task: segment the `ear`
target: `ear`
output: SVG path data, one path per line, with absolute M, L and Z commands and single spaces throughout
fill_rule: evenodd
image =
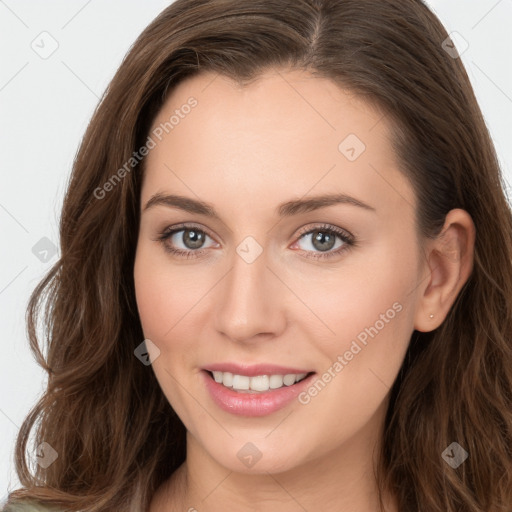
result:
M 467 211 L 460 209 L 453 209 L 447 214 L 443 228 L 437 239 L 428 241 L 425 254 L 426 260 L 427 274 L 419 291 L 414 328 L 419 331 L 426 332 L 434 330 L 444 321 L 459 293 L 471 274 L 473 268 L 475 236 L 475 227 L 472 219 Z

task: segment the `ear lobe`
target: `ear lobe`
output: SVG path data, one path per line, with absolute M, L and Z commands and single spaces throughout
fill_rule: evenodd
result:
M 475 227 L 470 215 L 463 209 L 453 209 L 447 214 L 443 228 L 439 236 L 434 240 L 428 243 L 426 263 L 428 275 L 424 286 L 419 289 L 421 294 L 416 311 L 414 328 L 421 332 L 429 332 L 437 328 L 444 321 L 459 293 L 471 274 L 473 266 L 474 256 Z

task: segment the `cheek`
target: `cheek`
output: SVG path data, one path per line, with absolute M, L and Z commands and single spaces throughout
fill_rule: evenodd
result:
M 139 246 L 137 250 L 134 267 L 134 281 L 137 306 L 141 323 L 145 337 L 153 340 L 160 337 L 161 325 L 161 316 L 162 300 L 158 276 L 155 267 L 151 264 L 151 260 L 146 255 L 146 251 Z
M 186 408 L 187 398 L 182 389 L 176 382 L 174 378 L 183 379 L 179 375 L 182 368 L 187 366 L 186 359 L 190 357 L 187 337 L 180 330 L 186 326 L 186 313 L 192 308 L 189 304 L 195 297 L 185 297 L 187 288 L 183 282 L 178 271 L 169 264 L 163 251 L 162 255 L 153 247 L 148 247 L 148 244 L 141 243 L 137 248 L 134 266 L 134 281 L 137 306 L 142 327 L 145 338 L 151 340 L 158 348 L 160 352 L 158 357 L 153 361 L 151 366 L 160 385 L 169 402 L 182 417 L 187 417 Z
M 390 331 L 397 328 L 414 296 L 413 292 L 416 286 L 417 276 L 416 259 L 408 256 L 408 247 L 399 252 L 395 250 L 393 244 L 384 244 L 347 259 L 347 263 L 329 274 L 308 279 L 301 292 L 310 307 L 331 331 L 324 337 L 325 343 L 344 343 L 358 337 L 364 342 L 365 337 L 370 335 L 364 330 L 375 325 L 379 332 Z
M 308 416 L 316 418 L 315 424 L 324 426 L 312 427 L 311 435 L 320 449 L 328 450 L 335 438 L 338 443 L 345 442 L 366 426 L 383 406 L 401 366 L 412 333 L 409 306 L 405 301 L 407 287 L 396 287 L 396 281 L 383 279 L 372 283 L 364 292 L 359 289 L 343 307 L 339 302 L 336 309 L 338 316 L 333 315 L 325 320 L 337 335 L 317 340 L 315 351 L 328 355 L 317 378 L 299 399 L 307 411 Z M 325 436 L 326 427 L 331 434 Z
M 155 342 L 162 349 L 161 342 L 167 332 L 172 328 L 177 307 L 176 295 L 173 291 L 173 282 L 166 273 L 166 266 L 162 260 L 160 255 L 156 254 L 155 248 L 148 247 L 148 243 L 143 242 L 138 245 L 134 265 L 134 276 L 135 292 L 138 310 L 145 337 Z
M 313 310 L 320 312 L 321 321 L 330 328 L 328 334 L 316 339 L 317 347 L 327 357 L 324 364 L 325 370 L 342 377 L 330 380 L 338 382 L 332 387 L 350 388 L 350 396 L 358 396 L 362 399 L 369 393 L 391 387 L 405 355 L 413 329 L 414 305 L 417 271 L 414 258 L 409 258 L 406 246 L 401 253 L 397 253 L 390 244 L 373 253 L 365 262 L 361 260 L 340 272 L 333 273 L 327 281 L 311 283 L 308 293 L 308 302 Z
M 190 347 L 197 339 L 197 326 L 202 324 L 204 318 L 198 316 L 204 307 L 206 294 L 215 285 L 214 275 L 210 283 L 205 272 L 199 273 L 195 265 L 178 264 L 172 262 L 164 250 L 158 247 L 153 247 L 144 242 L 138 246 L 134 266 L 134 278 L 136 301 L 144 336 L 155 343 L 163 355 L 168 355 L 172 351 L 173 355 L 172 362 L 178 359 L 191 357 Z

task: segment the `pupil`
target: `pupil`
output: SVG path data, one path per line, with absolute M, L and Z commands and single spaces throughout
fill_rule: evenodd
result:
M 204 241 L 204 235 L 201 231 L 194 230 L 188 229 L 190 230 L 185 230 L 183 237 L 183 241 L 186 246 L 190 248 L 195 249 L 200 247 Z M 186 233 L 190 234 L 187 238 Z
M 322 250 L 328 250 L 333 247 L 335 242 L 335 238 L 332 234 L 321 231 L 315 231 L 313 234 L 313 244 L 317 249 Z

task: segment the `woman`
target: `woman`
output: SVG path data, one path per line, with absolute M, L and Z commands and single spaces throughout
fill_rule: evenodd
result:
M 512 218 L 494 149 L 466 73 L 438 19 L 419 0 L 177 0 L 144 31 L 126 57 L 92 119 L 75 162 L 61 220 L 61 258 L 31 297 L 28 319 L 31 345 L 49 376 L 47 391 L 23 424 L 17 442 L 17 470 L 22 486 L 10 498 L 60 510 L 104 511 L 243 510 L 444 511 L 486 512 L 512 510 Z M 34 325 L 45 292 L 49 347 L 45 358 L 38 349 Z M 38 464 L 31 474 L 25 458 L 29 433 L 38 418 Z

